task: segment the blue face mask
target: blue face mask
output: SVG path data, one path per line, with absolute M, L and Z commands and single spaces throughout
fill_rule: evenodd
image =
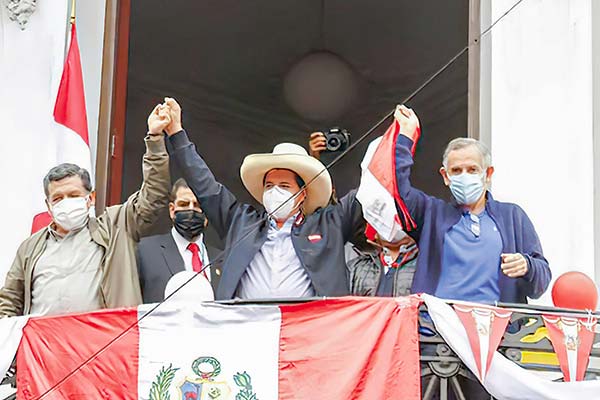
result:
M 471 205 L 477 202 L 480 198 L 485 188 L 484 186 L 485 173 L 475 174 L 471 174 L 464 171 L 461 175 L 449 176 L 451 192 L 458 203 L 462 205 Z

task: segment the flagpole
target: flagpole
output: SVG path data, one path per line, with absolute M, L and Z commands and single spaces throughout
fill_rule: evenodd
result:
M 76 14 L 75 15 L 76 4 L 76 0 L 72 0 L 71 3 L 71 13 L 70 22 L 71 24 L 75 24 Z
M 69 21 L 69 25 L 67 25 L 65 33 L 65 38 L 66 38 L 65 42 L 64 51 L 64 58 L 66 59 L 71 37 L 72 29 L 75 23 L 76 15 L 75 10 L 76 0 L 71 0 L 71 7 L 70 5 L 71 11 Z

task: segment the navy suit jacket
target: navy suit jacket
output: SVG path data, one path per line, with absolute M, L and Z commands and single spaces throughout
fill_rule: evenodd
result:
M 164 299 L 164 292 L 168 281 L 177 273 L 185 270 L 184 261 L 170 232 L 166 234 L 151 236 L 142 238 L 139 243 L 137 253 L 139 277 L 143 300 L 145 304 L 159 302 Z M 211 277 L 211 284 L 214 291 L 218 285 L 221 271 L 218 258 L 220 251 L 206 245 L 209 259 L 211 263 L 210 269 Z
M 267 213 L 262 207 L 258 209 L 249 204 L 241 204 L 232 193 L 217 181 L 204 161 L 196 151 L 194 144 L 190 142 L 186 132 L 180 131 L 169 138 L 170 144 L 170 159 L 175 162 L 193 192 L 198 199 L 212 226 L 226 243 L 223 258 L 223 271 L 216 295 L 217 300 L 232 299 L 235 295 L 240 280 L 253 258 L 267 239 L 269 222 Z M 355 198 L 355 190 L 341 199 L 339 203 L 322 208 L 304 218 L 292 227 L 292 242 L 301 263 L 308 273 L 317 296 L 338 296 L 350 294 L 344 254 L 344 245 L 363 224 L 361 206 Z

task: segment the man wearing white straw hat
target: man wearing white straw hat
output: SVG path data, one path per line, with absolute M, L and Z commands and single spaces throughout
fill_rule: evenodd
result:
M 355 193 L 351 192 L 334 205 L 329 204 L 332 191 L 331 176 L 320 161 L 308 155 L 305 149 L 298 145 L 290 143 L 277 144 L 271 153 L 249 155 L 244 159 L 240 171 L 242 182 L 251 195 L 263 206 L 259 208 L 238 202 L 235 196 L 216 180 L 207 165 L 197 152 L 181 125 L 181 108 L 174 99 L 166 98 L 165 102 L 171 111 L 172 122 L 166 129 L 172 149 L 170 157 L 178 166 L 218 234 L 226 243 L 221 280 L 216 293 L 216 299 L 258 299 L 345 295 L 349 293 L 343 246 L 362 225 L 361 205 L 355 200 Z

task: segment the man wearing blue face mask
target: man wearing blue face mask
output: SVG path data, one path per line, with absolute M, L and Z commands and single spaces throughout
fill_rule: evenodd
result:
M 170 117 L 165 107 L 158 105 L 148 117 L 148 133 L 145 138 L 146 150 L 143 160 L 143 175 L 144 181 L 140 190 L 132 195 L 125 203 L 108 207 L 102 215 L 95 217 L 90 211 L 94 205 L 95 197 L 88 171 L 74 164 L 65 163 L 52 168 L 44 178 L 43 183 L 48 211 L 52 218 L 51 224 L 28 238 L 20 245 L 13 263 L 0 290 L 0 318 L 31 314 L 52 315 L 91 311 L 96 309 L 135 306 L 142 302 L 136 263 L 136 249 L 138 240 L 151 227 L 159 212 L 167 204 L 169 185 L 169 158 L 166 150 L 163 131 L 170 122 Z
M 497 301 L 526 303 L 528 298 L 538 298 L 545 292 L 551 279 L 551 273 L 532 222 L 518 205 L 496 201 L 489 191 L 490 184 L 494 169 L 491 163 L 491 154 L 485 145 L 477 140 L 466 138 L 455 139 L 449 143 L 444 153 L 440 173 L 455 199 L 450 203 L 428 195 L 412 187 L 410 181 L 410 172 L 413 162 L 411 149 L 419 131 L 419 121 L 414 111 L 399 105 L 394 116 L 401 126 L 396 145 L 396 170 L 399 191 L 420 231 L 418 265 L 413 282 L 412 292 L 423 292 L 433 294 L 441 298 L 488 303 Z

